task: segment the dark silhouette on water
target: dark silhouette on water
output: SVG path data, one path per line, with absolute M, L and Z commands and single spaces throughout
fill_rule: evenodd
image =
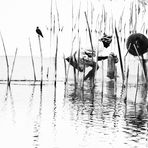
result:
M 43 37 L 43 35 L 40 29 L 39 28 L 39 27 L 36 28 L 36 32 L 39 36 Z
M 147 48 L 148 50 L 148 41 L 147 37 L 140 33 L 135 33 L 133 34 L 132 34 L 128 37 L 126 45 L 127 48 L 129 53 L 135 56 L 138 56 L 136 51 L 135 48 L 136 47 L 137 50 L 139 55 L 141 56 L 142 55 L 148 51 Z M 135 47 L 134 46 L 135 44 Z

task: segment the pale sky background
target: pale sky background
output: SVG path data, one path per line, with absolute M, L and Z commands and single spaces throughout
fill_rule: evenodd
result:
M 33 55 L 40 55 L 39 51 L 38 40 L 37 35 L 35 31 L 37 25 L 41 29 L 45 39 L 42 39 L 42 44 L 43 52 L 44 56 L 54 55 L 55 51 L 54 48 L 50 49 L 50 31 L 46 29 L 49 28 L 50 30 L 50 8 L 51 0 L 0 0 L 0 30 L 4 39 L 5 44 L 8 55 L 14 55 L 16 47 L 19 49 L 17 54 L 27 56 L 25 55 L 30 55 L 28 38 L 30 38 L 32 45 Z M 65 53 L 69 53 L 71 46 L 71 26 L 72 4 L 71 6 L 72 0 L 57 0 L 57 6 L 59 13 L 60 25 L 64 27 L 63 32 L 59 38 L 59 46 L 63 48 L 59 48 L 59 54 Z M 118 19 L 122 12 L 124 5 L 123 0 L 114 0 L 115 3 L 111 4 L 110 0 L 81 0 L 81 5 L 80 28 L 86 28 L 86 23 L 84 13 L 84 11 L 87 11 L 87 3 L 90 6 L 91 2 L 94 7 L 94 20 L 96 20 L 97 16 L 101 11 L 104 2 L 106 10 L 112 12 L 113 16 Z M 78 14 L 79 7 L 80 3 L 80 0 L 73 0 L 74 6 L 74 14 Z M 57 17 L 56 9 L 55 0 L 53 0 L 53 14 Z M 0 39 L 0 55 L 4 55 L 3 48 Z M 128 4 L 132 0 L 126 0 Z M 96 39 L 93 43 L 97 43 Z M 80 29 L 80 34 L 83 34 Z M 57 18 L 55 18 L 55 19 L 57 23 Z M 74 21 L 75 19 L 77 17 L 74 17 Z M 83 42 L 83 37 L 81 39 Z M 90 7 L 89 9 L 90 12 Z M 128 16 L 128 11 L 127 14 Z

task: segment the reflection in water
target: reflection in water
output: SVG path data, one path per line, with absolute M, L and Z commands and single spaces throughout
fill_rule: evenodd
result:
M 140 103 L 135 106 L 134 107 L 134 103 L 129 102 L 125 103 L 121 96 L 121 91 L 125 91 L 120 87 L 121 90 L 117 90 L 116 83 L 112 80 L 106 82 L 106 90 L 104 93 L 103 103 L 101 100 L 101 92 L 99 92 L 100 84 L 92 90 L 90 89 L 89 85 L 85 83 L 83 92 L 80 88 L 75 89 L 73 84 L 69 84 L 68 90 L 68 94 L 67 98 L 71 102 L 70 109 L 70 118 L 76 128 L 76 132 L 81 136 L 81 143 L 88 143 L 92 137 L 94 138 L 98 137 L 99 140 L 95 143 L 103 141 L 110 144 L 108 147 L 116 147 L 120 145 L 119 143 L 122 143 L 124 147 L 132 146 L 136 143 L 137 147 L 140 139 L 146 140 L 145 139 L 146 134 L 142 134 L 147 131 L 147 125 L 146 125 L 148 117 L 147 112 L 146 98 L 147 98 L 146 92 L 144 90 L 145 86 L 140 88 L 142 95 L 141 103 Z M 83 98 L 81 98 L 81 94 L 83 94 Z M 121 136 L 121 139 L 124 141 L 119 141 Z M 119 135 L 122 133 L 124 135 Z M 140 143 L 143 145 L 145 143 Z M 110 137 L 109 139 L 106 137 Z
M 40 98 L 39 111 L 36 117 L 36 120 L 34 122 L 34 133 L 32 134 L 34 134 L 33 138 L 33 142 L 34 148 L 39 148 L 40 145 L 39 140 L 40 135 L 41 123 L 42 109 L 42 85 L 40 88 Z
M 30 99 L 29 102 L 29 113 L 30 113 L 32 109 L 33 99 L 34 98 L 35 86 L 36 86 L 34 82 L 33 86 Z
M 10 97 L 11 104 L 12 116 L 13 123 L 15 123 L 15 113 L 14 100 L 12 94 L 11 87 L 9 87 Z
M 137 98 L 138 100 L 136 105 L 134 102 L 134 93 L 132 96 L 129 92 L 126 105 L 121 97 L 121 84 L 116 88 L 113 80 L 105 82 L 104 81 L 104 91 L 103 102 L 101 99 L 101 82 L 96 82 L 94 89 L 92 89 L 90 81 L 85 81 L 83 90 L 79 84 L 76 89 L 72 81 L 68 83 L 64 89 L 64 84 L 60 82 L 57 83 L 57 87 L 55 87 L 53 83 L 49 85 L 43 85 L 43 89 L 38 89 L 40 86 L 31 86 L 25 85 L 18 86 L 14 85 L 10 88 L 6 88 L 5 102 L 1 101 L 2 107 L 5 103 L 5 111 L 1 110 L 1 114 L 4 113 L 4 116 L 8 114 L 8 118 L 16 122 L 14 125 L 15 137 L 20 137 L 20 134 L 24 133 L 23 135 L 22 142 L 25 138 L 24 144 L 30 141 L 27 148 L 32 148 L 32 142 L 34 148 L 44 148 L 48 147 L 55 148 L 92 148 L 103 147 L 107 148 L 114 147 L 112 148 L 123 147 L 146 147 L 147 135 L 147 125 L 148 121 L 147 106 L 147 89 L 143 85 L 139 85 Z M 22 90 L 29 90 L 24 93 L 18 93 L 19 88 Z M 27 108 L 32 109 L 32 110 L 28 116 Z M 135 87 L 132 88 L 128 87 L 135 92 Z M 0 116 L 1 122 L 5 119 Z M 11 140 L 11 138 L 6 136 L 6 139 Z M 7 123 L 6 128 L 8 127 L 9 123 Z M 25 96 L 28 91 L 27 97 Z M 8 119 L 3 122 L 9 121 Z M 50 93 L 49 90 L 53 90 Z M 32 89 L 30 93 L 30 88 Z M 3 134 L 1 134 L 3 138 Z
M 7 105 L 10 103 L 11 110 L 11 114 L 13 125 L 15 122 L 15 111 L 14 100 L 12 95 L 11 86 L 6 85 L 6 91 L 4 101 L 4 105 L 2 109 L 3 110 L 5 110 Z M 10 102 L 9 103 L 9 101 L 10 101 Z
M 106 85 L 107 93 L 107 97 L 113 99 L 114 98 L 115 100 L 116 96 L 116 91 L 117 93 L 116 85 L 117 85 L 115 81 L 114 80 L 110 80 L 106 82 L 108 83 Z
M 138 103 L 132 102 L 129 101 L 126 105 L 126 118 L 125 116 L 126 123 L 126 127 L 124 127 L 125 131 L 127 135 L 128 141 L 136 142 L 138 146 L 138 143 L 140 143 L 142 148 L 144 146 L 142 146 L 143 144 L 146 148 L 145 138 L 147 135 L 146 131 L 147 131 L 148 116 L 147 103 L 147 86 L 146 88 L 145 84 L 141 84 L 143 85 L 139 85 L 139 94 L 137 100 L 138 98 Z

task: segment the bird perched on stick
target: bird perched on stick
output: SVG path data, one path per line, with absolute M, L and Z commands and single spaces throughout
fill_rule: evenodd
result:
M 39 36 L 43 37 L 43 35 L 41 31 L 37 25 L 36 32 Z

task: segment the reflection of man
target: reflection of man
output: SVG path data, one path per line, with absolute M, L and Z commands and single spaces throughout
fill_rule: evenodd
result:
M 82 72 L 88 67 L 92 67 L 92 68 L 85 77 L 84 80 L 88 80 L 86 79 L 94 77 L 95 71 L 98 70 L 99 67 L 96 61 L 96 60 L 99 61 L 104 60 L 108 58 L 108 56 L 100 56 L 96 57 L 96 55 L 97 55 L 95 50 L 92 51 L 91 49 L 81 49 L 79 53 L 79 51 L 76 51 L 73 55 L 66 58 L 67 61 L 75 68 L 81 72 Z M 105 48 L 109 47 L 110 44 L 112 40 L 112 36 L 108 36 L 104 33 L 103 37 L 98 41 L 102 41 Z

